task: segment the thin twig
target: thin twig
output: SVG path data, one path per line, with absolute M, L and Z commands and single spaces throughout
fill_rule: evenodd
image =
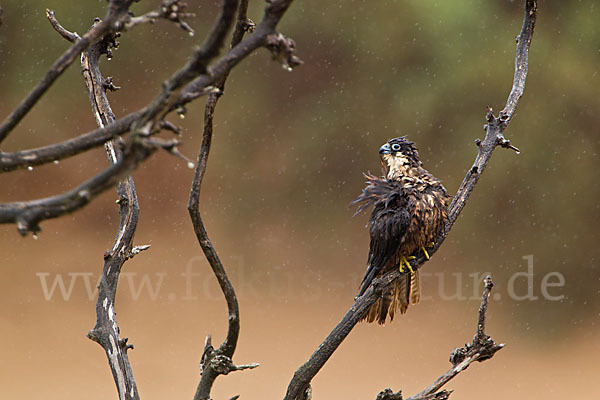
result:
M 192 37 L 194 34 L 194 30 L 183 20 L 187 18 L 194 17 L 194 13 L 186 12 L 187 4 L 179 0 L 163 0 L 160 6 L 156 9 L 137 17 L 132 16 L 125 22 L 124 27 L 125 30 L 129 30 L 138 25 L 148 23 L 153 24 L 159 19 L 163 19 L 177 23 L 179 27 L 188 32 Z
M 496 118 L 490 111 L 487 115 L 488 124 L 486 128 L 486 137 L 478 146 L 478 153 L 474 165 L 468 171 L 449 208 L 448 219 L 443 230 L 432 249 L 428 250 L 430 256 L 434 254 L 448 235 L 491 157 L 493 150 L 504 142 L 503 132 L 510 121 L 516 108 L 518 101 L 523 92 L 527 70 L 528 55 L 536 18 L 537 4 L 535 0 L 526 0 L 524 21 L 517 47 L 513 87 L 509 96 L 505 109 Z M 304 364 L 296 371 L 288 387 L 285 400 L 299 400 L 314 377 L 370 307 L 380 296 L 383 292 L 391 287 L 395 280 L 399 278 L 401 274 L 398 270 L 394 270 L 375 280 L 371 286 L 354 304 L 323 342 Z M 411 262 L 413 270 L 420 268 L 427 260 L 423 255 Z
M 46 15 L 49 21 L 55 30 L 65 39 L 70 42 L 74 42 L 81 37 L 75 32 L 71 32 L 66 29 L 60 24 L 56 18 L 54 10 L 46 9 Z

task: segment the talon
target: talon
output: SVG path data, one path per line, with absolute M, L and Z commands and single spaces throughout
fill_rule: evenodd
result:
M 404 257 L 404 263 L 406 267 L 407 267 L 411 274 L 414 274 L 414 271 L 411 265 L 408 261 L 410 259 L 415 259 L 415 257 L 414 256 L 410 256 L 408 257 Z
M 430 257 L 425 247 L 423 247 L 422 250 L 427 260 L 431 259 L 430 258 Z
M 405 261 L 405 257 L 403 256 L 402 256 L 399 262 L 399 270 L 401 273 L 405 273 L 405 269 L 404 265 Z
M 402 273 L 406 273 L 406 268 L 412 274 L 414 274 L 414 271 L 411 265 L 408 260 L 412 260 L 417 258 L 415 256 L 411 256 L 407 257 L 402 255 L 399 261 L 399 271 Z

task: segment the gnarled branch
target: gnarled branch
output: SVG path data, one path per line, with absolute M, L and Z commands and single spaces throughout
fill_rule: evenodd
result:
M 428 250 L 430 255 L 434 254 L 444 241 L 466 203 L 478 180 L 490 159 L 493 151 L 497 146 L 510 147 L 510 142 L 504 138 L 503 133 L 511 119 L 524 89 L 527 72 L 528 55 L 536 20 L 537 4 L 536 0 L 526 0 L 524 21 L 517 45 L 513 86 L 505 107 L 496 118 L 489 109 L 487 116 L 486 137 L 482 142 L 478 141 L 478 153 L 474 164 L 468 171 L 449 208 L 448 219 L 432 250 Z M 366 313 L 369 308 L 393 283 L 402 273 L 395 269 L 375 280 L 371 286 L 353 305 L 343 318 L 306 362 L 296 371 L 288 387 L 285 400 L 300 400 L 314 377 L 359 321 Z M 420 268 L 427 260 L 423 255 L 411 262 L 413 270 Z
M 120 217 L 119 226 L 111 249 L 104 254 L 104 264 L 98 291 L 96 306 L 96 323 L 93 329 L 88 333 L 88 337 L 101 345 L 105 351 L 120 399 L 139 400 L 139 394 L 127 352 L 128 349 L 133 349 L 133 345 L 127 343 L 127 338 L 122 339 L 116 318 L 115 305 L 116 292 L 120 273 L 125 262 L 141 250 L 134 251 L 133 240 L 137 225 L 139 213 L 139 203 L 132 176 L 127 176 L 116 185 Z M 99 60 L 102 54 L 108 54 L 109 47 L 114 41 L 113 37 L 109 36 L 91 46 L 81 57 L 81 70 L 88 93 L 93 114 L 100 129 L 113 122 L 116 119 L 107 97 L 107 89 L 111 87 L 103 77 L 99 67 Z M 113 165 L 123 160 L 123 153 L 120 149 L 122 142 L 121 137 L 104 143 L 109 163 Z

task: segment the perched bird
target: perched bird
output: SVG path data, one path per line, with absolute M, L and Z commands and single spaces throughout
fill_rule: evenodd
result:
M 440 181 L 423 168 L 415 145 L 404 137 L 391 139 L 378 150 L 385 175 L 381 178 L 366 173 L 367 185 L 362 192 L 351 204 L 360 204 L 357 214 L 369 207 L 374 206 L 368 222 L 370 234 L 370 245 L 367 271 L 361 282 L 359 296 L 365 292 L 374 279 L 395 268 L 407 273 L 399 278 L 391 289 L 387 291 L 372 305 L 364 318 L 369 322 L 376 321 L 380 324 L 384 324 L 388 315 L 392 321 L 398 308 L 402 314 L 406 312 L 408 305 L 419 303 L 420 296 L 419 272 L 412 269 L 409 260 L 415 258 L 415 254 L 422 251 L 425 256 L 429 258 L 426 248 L 432 246 L 447 217 L 447 208 L 450 197 Z

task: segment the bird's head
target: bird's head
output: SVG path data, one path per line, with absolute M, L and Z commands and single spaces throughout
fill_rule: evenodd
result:
M 382 161 L 382 165 L 385 171 L 386 176 L 390 179 L 406 174 L 409 169 L 421 166 L 421 163 L 418 152 L 413 142 L 408 141 L 405 136 L 391 139 L 386 143 L 380 147 L 379 152 Z

